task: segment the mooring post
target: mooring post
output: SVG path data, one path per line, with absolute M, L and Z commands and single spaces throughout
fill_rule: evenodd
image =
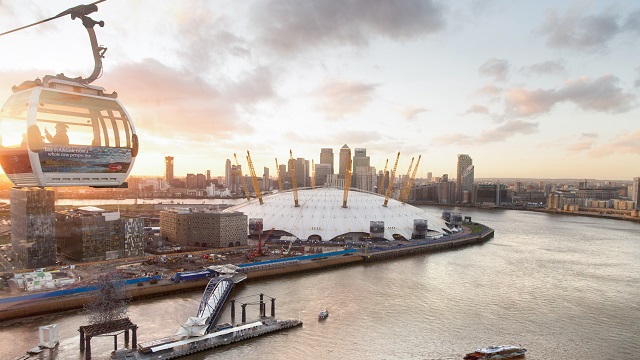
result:
M 90 360 L 91 358 L 91 336 L 86 336 L 85 339 L 85 358 L 86 360 Z
M 81 326 L 79 329 L 80 335 L 80 350 L 81 352 L 84 351 L 85 347 L 85 339 L 84 330 Z
M 137 325 L 134 325 L 132 328 L 132 343 L 133 341 L 132 347 L 133 349 L 137 348 L 137 333 L 136 335 L 137 329 Z
M 242 304 L 242 322 L 243 324 L 246 323 L 246 305 L 248 304 Z
M 275 300 L 276 300 L 275 298 L 271 298 L 271 317 L 275 317 Z
M 260 300 L 259 305 L 260 317 L 264 317 L 265 315 L 265 309 L 264 298 L 264 294 L 262 293 L 260 293 Z

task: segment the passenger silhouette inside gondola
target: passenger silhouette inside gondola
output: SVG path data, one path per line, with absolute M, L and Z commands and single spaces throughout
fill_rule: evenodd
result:
M 45 136 L 48 141 L 53 144 L 58 144 L 65 145 L 69 144 L 69 138 L 67 132 L 68 125 L 62 123 L 58 123 L 55 125 L 56 133 L 52 136 L 49 132 L 45 127 Z

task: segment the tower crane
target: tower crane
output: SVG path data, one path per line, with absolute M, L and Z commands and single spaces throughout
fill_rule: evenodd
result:
M 388 160 L 388 158 L 387 157 L 384 169 L 379 183 L 378 191 L 381 196 L 383 193 L 384 178 L 387 170 Z
M 406 203 L 408 199 L 411 190 L 414 182 L 417 170 L 418 167 L 421 159 L 421 155 L 419 155 L 416 165 L 414 169 L 411 177 L 409 180 L 409 184 L 400 200 Z
M 275 159 L 276 165 L 276 169 L 278 176 L 278 184 L 279 192 L 283 192 L 282 181 L 280 174 L 278 162 L 276 157 Z
M 234 156 L 238 171 L 240 172 L 239 176 L 240 176 L 242 186 L 245 193 L 246 197 L 249 202 L 250 198 L 250 195 L 243 175 L 241 170 L 241 166 L 239 162 L 235 153 L 234 152 Z
M 346 167 L 346 171 L 344 187 L 343 203 L 342 207 L 347 208 L 348 191 L 349 191 L 351 185 L 352 163 L 351 152 L 349 149 Z
M 402 201 L 403 197 L 407 187 L 408 187 L 409 179 L 411 174 L 412 166 L 413 168 L 414 157 L 412 157 L 409 168 L 405 177 L 403 181 L 403 185 L 402 185 L 400 193 L 398 199 L 400 201 Z
M 400 154 L 400 152 L 398 152 L 396 160 L 391 174 L 390 175 L 389 184 L 386 191 L 385 199 L 383 205 L 384 206 L 386 207 L 388 203 L 389 198 L 391 194 L 391 192 L 393 185 L 394 180 Z
M 315 187 L 315 168 L 314 161 L 312 158 L 312 162 L 311 167 L 312 167 L 311 172 L 311 188 L 314 189 Z
M 254 190 L 259 201 L 260 205 L 263 205 L 263 201 L 260 188 L 254 168 L 250 155 L 249 151 L 247 151 L 247 161 L 249 166 L 252 179 L 252 182 Z
M 290 160 L 292 177 L 292 181 L 294 196 L 294 205 L 295 207 L 299 207 L 298 198 L 297 183 L 295 171 L 295 164 L 292 153 L 291 148 L 290 150 Z

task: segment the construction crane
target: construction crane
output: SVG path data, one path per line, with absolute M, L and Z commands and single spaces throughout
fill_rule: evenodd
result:
M 388 158 L 387 157 L 383 173 L 382 174 L 379 184 L 378 191 L 381 196 L 383 193 L 384 179 L 387 169 L 388 162 Z
M 390 175 L 389 184 L 386 191 L 385 199 L 383 205 L 384 206 L 386 207 L 391 194 L 391 192 L 393 185 L 394 180 L 400 154 L 400 152 L 398 152 L 396 160 L 392 171 Z
M 343 203 L 342 207 L 345 208 L 347 207 L 348 192 L 350 188 L 351 184 L 352 164 L 351 151 L 349 150 L 347 159 L 346 170 L 345 180 L 344 187 Z
M 401 201 L 408 186 L 410 176 L 413 165 L 414 159 L 416 158 L 412 157 L 409 168 L 406 175 L 403 180 L 403 185 L 402 185 L 398 199 L 400 201 Z
M 276 169 L 278 176 L 278 184 L 279 192 L 283 192 L 282 181 L 280 174 L 280 172 L 278 162 L 276 157 L 275 159 L 276 165 Z
M 241 183 L 247 199 L 249 202 L 250 198 L 250 195 L 248 191 L 248 187 L 247 186 L 243 175 L 241 170 L 241 166 L 239 162 L 235 153 L 234 152 L 234 156 L 237 167 L 237 169 L 240 173 L 239 176 L 241 180 Z
M 314 161 L 312 158 L 312 162 L 311 167 L 312 167 L 311 178 L 311 188 L 314 189 L 315 187 L 315 168 Z
M 405 188 L 405 193 L 401 197 L 401 201 L 406 203 L 408 199 L 411 190 L 414 182 L 417 170 L 418 167 L 421 159 L 421 155 L 419 155 L 417 162 L 412 174 L 411 178 L 409 179 L 409 183 L 406 189 Z
M 259 201 L 260 205 L 263 205 L 263 201 L 260 188 L 254 168 L 250 155 L 249 151 L 247 151 L 247 161 L 249 166 L 250 172 L 252 178 L 252 182 L 254 190 Z
M 297 182 L 296 178 L 295 169 L 295 164 L 292 153 L 292 151 L 290 148 L 290 164 L 292 176 L 292 181 L 294 196 L 294 206 L 299 208 L 298 199 Z
M 261 256 L 262 254 L 262 245 L 263 241 L 261 239 L 262 230 L 261 228 L 258 234 L 258 245 L 256 250 L 252 253 L 248 255 L 247 256 L 248 259 L 251 259 L 257 256 Z M 269 237 L 275 228 L 271 228 L 264 240 L 265 243 L 269 238 Z

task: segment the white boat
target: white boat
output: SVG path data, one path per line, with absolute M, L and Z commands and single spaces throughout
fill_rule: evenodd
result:
M 517 346 L 507 345 L 503 345 L 501 346 L 492 346 L 485 348 L 476 349 L 474 352 L 466 354 L 463 360 L 497 359 L 503 359 L 514 358 L 524 356 L 527 351 L 525 348 Z
M 319 319 L 326 319 L 329 315 L 329 314 L 328 310 L 324 309 L 325 310 L 320 311 L 319 316 L 318 314 Z

